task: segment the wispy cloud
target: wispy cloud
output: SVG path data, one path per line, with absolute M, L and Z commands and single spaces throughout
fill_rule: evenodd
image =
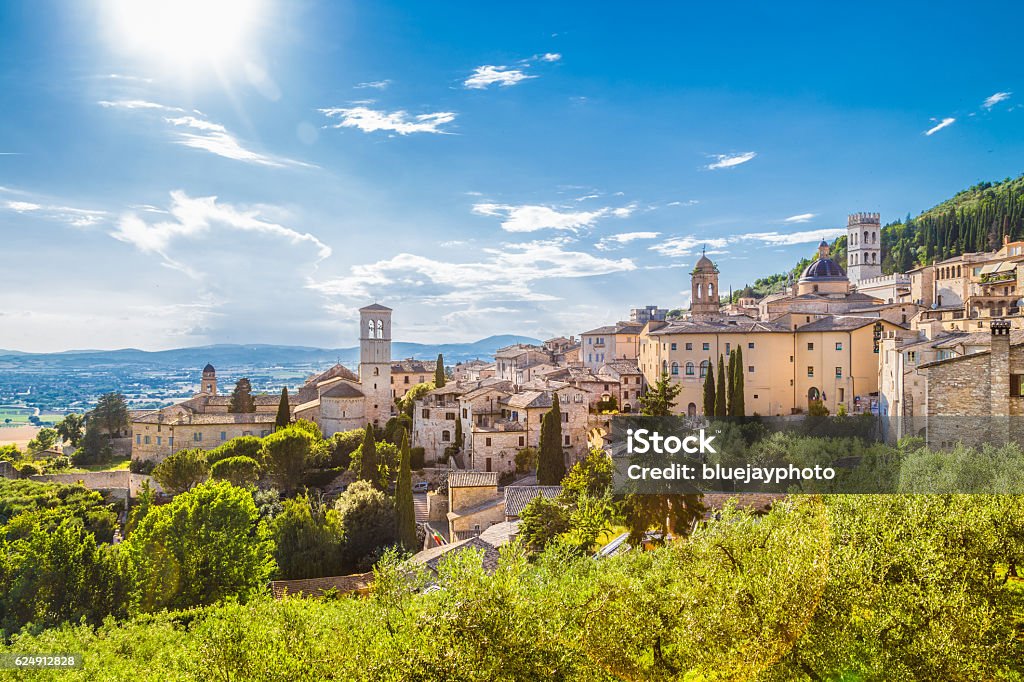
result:
M 600 250 L 606 251 L 615 249 L 632 242 L 639 240 L 643 240 L 654 239 L 660 236 L 660 232 L 639 231 L 631 232 L 621 233 L 604 237 L 597 242 L 596 248 Z
M 691 236 L 673 237 L 648 248 L 664 256 L 673 257 L 686 257 L 694 254 L 698 247 L 709 247 L 715 249 L 721 249 L 728 245 L 732 239 L 726 238 L 699 238 Z
M 55 203 L 50 199 L 3 187 L 0 187 L 0 192 L 21 196 L 21 199 L 0 200 L 0 210 L 4 210 L 25 215 L 30 215 L 60 222 L 79 228 L 90 227 L 99 223 L 106 219 L 108 215 L 105 211 L 81 208 Z
M 528 75 L 519 69 L 514 69 L 504 66 L 485 65 L 477 67 L 474 71 L 464 82 L 464 86 L 469 89 L 484 89 L 491 85 L 497 84 L 502 87 L 512 86 L 524 80 L 537 77 Z
M 353 266 L 348 276 L 308 284 L 311 288 L 325 295 L 353 299 L 386 298 L 392 300 L 414 300 L 428 304 L 481 306 L 496 302 L 557 300 L 556 296 L 532 290 L 531 285 L 544 280 L 589 277 L 634 270 L 637 266 L 629 259 L 613 260 L 578 251 L 566 250 L 561 242 L 548 240 L 514 244 L 504 244 L 494 248 L 483 248 L 476 252 L 481 258 L 468 262 L 448 262 L 409 253 L 401 253 L 391 258 L 373 263 Z
M 711 157 L 717 160 L 705 166 L 707 169 L 711 170 L 735 167 L 750 161 L 757 156 L 756 152 L 751 151 L 737 154 L 716 154 Z
M 817 216 L 813 213 L 804 213 L 787 217 L 784 220 L 785 223 L 804 223 L 808 222 Z
M 540 60 L 546 62 L 555 62 L 561 60 L 562 56 L 560 53 L 545 53 L 539 57 Z
M 201 112 L 194 110 L 190 112 L 180 108 L 145 100 L 100 100 L 99 105 L 107 108 L 127 110 L 158 111 L 170 114 L 182 114 L 174 116 L 164 116 L 163 121 L 175 130 L 173 141 L 177 144 L 191 148 L 203 150 L 221 157 L 237 161 L 272 167 L 298 166 L 307 167 L 316 167 L 309 164 L 291 159 L 258 152 L 249 148 L 223 125 L 207 119 Z
M 823 239 L 830 240 L 846 234 L 846 230 L 842 228 L 816 230 L 790 233 L 768 232 L 750 233 L 739 235 L 735 238 L 761 241 L 773 246 L 786 246 L 819 241 Z
M 356 128 L 368 133 L 382 131 L 405 135 L 417 133 L 451 134 L 440 128 L 457 117 L 454 112 L 438 112 L 411 116 L 405 111 L 400 110 L 390 112 L 371 109 L 365 106 L 352 107 L 330 108 L 318 109 L 326 117 L 340 119 L 338 123 L 328 126 L 334 128 Z
M 389 79 L 385 79 L 381 80 L 358 83 L 353 87 L 357 89 L 373 89 L 382 90 L 387 88 L 393 82 Z
M 1011 96 L 1013 92 L 996 92 L 985 99 L 982 105 L 983 108 L 990 109 L 999 103 L 1008 100 Z
M 505 218 L 500 227 L 509 232 L 532 232 L 546 229 L 565 230 L 575 230 L 592 226 L 598 219 L 608 216 L 627 217 L 634 211 L 632 206 L 616 208 L 605 207 L 590 211 L 581 211 L 542 205 L 511 205 L 491 203 L 477 203 L 472 208 L 473 214 Z
M 953 124 L 956 119 L 952 117 L 948 117 L 941 120 L 941 121 L 931 128 L 924 132 L 925 136 L 930 136 L 939 131 Z M 934 121 L 935 119 L 931 119 Z
M 219 202 L 215 196 L 201 197 L 190 197 L 184 191 L 171 191 L 171 203 L 167 210 L 170 218 L 149 223 L 134 213 L 128 213 L 121 217 L 111 236 L 120 241 L 131 244 L 143 253 L 160 255 L 165 265 L 196 278 L 200 275 L 181 259 L 172 256 L 170 248 L 175 241 L 199 238 L 220 229 L 261 234 L 281 238 L 294 245 L 307 244 L 315 249 L 319 261 L 331 256 L 331 248 L 310 233 L 298 231 L 262 218 L 259 211 L 242 209 L 226 203 Z

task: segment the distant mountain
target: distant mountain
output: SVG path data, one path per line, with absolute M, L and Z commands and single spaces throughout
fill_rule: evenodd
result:
M 336 362 L 356 364 L 360 355 L 358 347 L 327 349 L 311 347 L 261 344 L 246 345 L 232 344 L 213 345 L 154 351 L 145 351 L 136 349 L 69 351 L 54 353 L 30 353 L 0 350 L 0 361 L 7 369 L 33 365 L 48 365 L 56 368 L 73 369 L 142 366 L 153 368 L 178 368 L 201 367 L 208 363 L 218 366 L 261 366 L 266 367 L 304 365 L 323 365 Z M 435 359 L 438 353 L 443 354 L 447 365 L 478 358 L 490 358 L 498 348 L 518 343 L 540 344 L 537 339 L 514 335 L 496 335 L 468 343 L 426 344 L 403 342 L 392 342 L 392 358 Z

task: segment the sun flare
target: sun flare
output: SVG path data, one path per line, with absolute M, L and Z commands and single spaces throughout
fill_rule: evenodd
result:
M 240 56 L 248 46 L 261 13 L 263 2 L 259 0 L 110 0 L 107 4 L 107 22 L 117 46 L 137 55 L 167 63 L 182 66 L 205 64 L 218 65 Z

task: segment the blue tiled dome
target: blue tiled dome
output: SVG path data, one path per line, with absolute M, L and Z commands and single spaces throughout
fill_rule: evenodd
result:
M 847 280 L 847 275 L 840 265 L 830 258 L 819 258 L 806 267 L 800 278 L 800 282 L 811 281 L 828 281 Z

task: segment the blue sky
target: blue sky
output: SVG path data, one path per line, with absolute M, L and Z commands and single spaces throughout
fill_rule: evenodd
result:
M 624 317 L 636 305 L 687 306 L 689 269 L 704 243 L 722 271 L 722 289 L 782 270 L 843 227 L 850 211 L 879 211 L 885 222 L 920 211 L 976 182 L 1024 172 L 1024 85 L 1017 33 L 1024 11 L 1017 3 L 990 3 L 983 12 L 952 3 L 677 5 L 638 9 L 625 4 L 565 3 L 369 3 L 230 0 L 215 5 L 194 0 L 88 0 L 0 4 L 0 347 L 34 351 L 130 346 L 151 349 L 224 342 L 346 346 L 355 343 L 354 310 L 374 299 L 395 308 L 395 338 L 422 342 L 471 340 L 494 333 L 571 334 Z

